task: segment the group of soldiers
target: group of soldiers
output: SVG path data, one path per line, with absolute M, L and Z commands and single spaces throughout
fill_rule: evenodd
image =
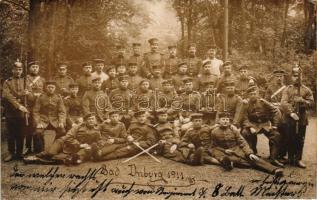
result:
M 249 75 L 248 65 L 238 66 L 238 73 L 233 71 L 233 63 L 229 61 L 223 62 L 216 58 L 217 50 L 212 46 L 207 53 L 207 59 L 202 60 L 196 56 L 196 44 L 191 44 L 188 48 L 188 57 L 181 59 L 177 57 L 175 45 L 168 46 L 169 55 L 163 55 L 158 51 L 159 43 L 157 38 L 149 39 L 150 51 L 142 56 L 140 50 L 141 43 L 132 43 L 133 55 L 125 57 L 123 46 L 118 45 L 117 54 L 109 63 L 99 58 L 82 64 L 83 74 L 75 80 L 67 74 L 68 63 L 62 62 L 58 64 L 56 77 L 46 80 L 39 75 L 40 63 L 36 61 L 28 62 L 27 75 L 23 76 L 23 63 L 15 62 L 12 69 L 13 76 L 4 82 L 2 94 L 8 131 L 8 146 L 9 154 L 3 161 L 20 160 L 31 163 L 35 161 L 71 164 L 79 164 L 86 161 L 101 161 L 134 156 L 145 152 L 156 160 L 155 154 L 180 162 L 192 165 L 211 164 L 219 164 L 229 171 L 235 166 L 253 167 L 277 175 L 282 175 L 284 165 L 288 164 L 305 168 L 302 157 L 306 128 L 308 123 L 306 111 L 314 102 L 312 91 L 302 84 L 301 67 L 295 66 L 292 70 L 292 84 L 284 85 L 285 70 L 277 69 L 273 72 L 274 76 L 270 83 L 265 86 L 258 80 Z M 257 156 L 257 134 L 263 134 L 269 139 L 270 159 L 263 159 Z M 56 135 L 52 144 L 45 146 L 44 134 L 45 130 L 54 130 Z

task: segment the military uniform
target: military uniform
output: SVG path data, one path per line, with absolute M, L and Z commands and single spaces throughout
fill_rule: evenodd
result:
M 221 127 L 215 127 L 211 132 L 211 144 L 209 150 L 211 156 L 217 159 L 221 163 L 224 159 L 226 157 L 236 165 L 244 167 L 257 167 L 262 169 L 270 173 L 274 173 L 278 168 L 260 158 L 257 160 L 251 160 L 249 157 L 250 154 L 253 154 L 253 152 L 250 148 L 245 140 L 240 134 L 237 129 L 234 129 L 230 127 L 223 128 Z M 229 154 L 224 151 L 230 150 L 234 153 Z
M 217 95 L 215 89 L 211 91 L 206 91 L 201 93 L 201 97 L 202 107 L 201 111 L 203 114 L 204 123 L 209 124 L 207 125 L 212 125 L 214 124 L 216 120 L 216 116 L 217 110 L 216 111 Z
M 190 111 L 198 111 L 200 109 L 201 105 L 201 96 L 199 92 L 195 91 L 190 91 L 192 92 L 184 92 L 179 95 L 182 100 L 182 106 L 183 110 Z
M 243 106 L 243 102 L 241 97 L 235 94 L 231 95 L 224 94 L 220 94 L 217 99 L 216 110 L 219 112 L 228 112 L 233 121 L 231 122 L 236 126 L 240 126 L 239 122 L 241 121 L 241 117 L 242 117 L 240 110 L 241 111 Z
M 235 75 L 233 74 L 227 75 L 223 74 L 218 80 L 216 88 L 217 88 L 217 92 L 220 93 L 222 93 L 224 90 L 225 83 L 228 81 L 232 81 L 236 83 L 237 81 L 237 79 Z
M 39 134 L 42 145 L 40 145 L 41 147 L 41 152 L 44 148 L 44 140 L 43 136 L 44 130 L 50 129 L 55 130 L 56 134 L 55 138 L 59 138 L 65 134 L 65 129 L 61 127 L 59 127 L 59 124 L 63 124 L 64 128 L 66 124 L 66 111 L 65 106 L 63 100 L 60 95 L 54 93 L 54 94 L 43 93 L 42 95 L 37 98 L 35 105 L 33 109 L 33 115 L 34 121 L 37 127 L 40 123 L 42 126 L 42 128 L 37 128 L 37 134 Z
M 297 163 L 302 159 L 303 148 L 305 139 L 306 129 L 308 123 L 307 110 L 313 105 L 314 101 L 312 92 L 309 88 L 302 84 L 300 87 L 300 92 L 299 96 L 303 98 L 305 102 L 296 103 L 294 100 L 297 95 L 298 97 L 298 86 L 295 84 L 286 87 L 283 92 L 281 100 L 281 104 L 285 106 L 285 111 L 288 136 L 289 136 L 288 147 L 288 153 L 289 161 Z M 296 113 L 298 116 L 300 120 L 296 121 L 291 117 L 291 113 Z M 296 127 L 299 130 L 296 133 Z
M 153 110 L 154 106 L 154 105 L 155 98 L 154 93 L 152 90 L 144 91 L 138 90 L 133 96 L 132 102 L 133 108 L 133 110 Z
M 108 94 L 109 95 L 111 91 L 119 87 L 119 82 L 117 78 L 111 78 L 110 76 L 110 78 L 102 83 L 101 89 L 106 92 L 108 91 L 107 95 Z
M 69 94 L 68 87 L 69 85 L 74 83 L 74 81 L 70 76 L 66 75 L 67 76 L 56 76 L 54 79 L 55 82 L 56 80 L 57 91 L 55 91 L 59 94 L 60 94 L 65 97 L 66 96 Z
M 157 65 L 161 66 L 165 66 L 163 54 L 158 52 L 149 52 L 144 54 L 144 63 L 143 70 L 148 78 L 149 76 L 149 75 L 153 74 L 153 66 Z
M 243 98 L 243 99 L 246 98 L 246 92 L 248 88 L 250 85 L 249 86 L 250 81 L 254 81 L 255 83 L 255 79 L 254 78 L 250 76 L 246 77 L 241 77 L 240 75 L 237 79 L 237 81 L 235 85 L 236 85 L 236 94 L 237 94 Z
M 174 85 L 175 89 L 178 93 L 182 93 L 183 91 L 183 87 L 184 85 L 183 80 L 189 77 L 187 74 L 178 74 L 180 73 L 177 74 L 173 77 L 172 78 Z
M 165 67 L 164 65 L 163 76 L 166 79 L 172 78 L 177 73 L 178 69 L 178 64 L 180 60 L 180 59 L 176 57 L 172 57 L 170 56 L 164 59 L 164 61 Z
M 138 122 L 132 122 L 127 132 L 127 134 L 132 136 L 134 138 L 134 142 L 138 142 L 140 146 L 144 149 L 146 149 L 153 145 L 154 145 L 157 140 L 155 135 L 155 131 L 151 125 L 147 124 L 142 124 Z M 142 150 L 137 147 L 137 146 L 133 144 L 129 144 L 129 145 L 117 149 L 110 154 L 106 155 L 102 157 L 102 160 L 108 160 L 132 156 L 140 152 Z
M 135 55 L 131 55 L 129 59 L 129 61 L 135 62 L 139 68 L 140 70 L 138 71 L 138 75 L 142 77 L 146 77 L 146 69 L 145 72 L 143 67 L 144 65 L 144 61 L 142 56 L 138 54 L 133 54 Z
M 216 75 L 210 74 L 201 74 L 201 75 L 197 81 L 198 83 L 198 89 L 201 93 L 202 92 L 206 91 L 206 89 L 208 85 L 208 83 L 212 82 L 215 83 L 217 82 L 218 78 Z
M 164 79 L 160 76 L 161 77 L 154 77 L 149 80 L 150 82 L 150 87 L 153 91 L 154 90 L 156 89 L 161 90 L 162 84 L 162 83 Z
M 137 75 L 130 75 L 128 76 L 128 80 L 129 84 L 128 87 L 131 91 L 136 92 L 138 87 L 139 87 L 140 82 L 144 79 L 141 76 Z
M 66 120 L 66 127 L 68 131 L 73 125 L 74 124 L 78 124 L 82 122 L 82 118 L 84 115 L 81 97 L 77 96 L 71 96 L 71 95 L 64 98 L 64 102 L 66 110 L 67 115 Z
M 85 92 L 91 89 L 92 77 L 91 73 L 90 75 L 83 75 L 78 78 L 76 82 L 79 86 L 79 90 L 78 94 L 79 96 L 83 96 Z
M 188 75 L 192 77 L 197 77 L 201 70 L 202 60 L 200 58 L 196 57 L 189 57 L 184 61 L 186 61 L 188 68 Z

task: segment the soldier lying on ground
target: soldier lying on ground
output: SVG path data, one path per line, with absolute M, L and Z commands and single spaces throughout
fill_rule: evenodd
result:
M 248 145 L 244 138 L 242 137 L 237 129 L 232 128 L 230 121 L 229 114 L 225 113 L 219 113 L 219 126 L 215 128 L 211 131 L 211 141 L 212 143 L 209 151 L 213 157 L 217 159 L 223 167 L 227 170 L 232 170 L 234 166 L 247 167 L 258 168 L 265 171 L 269 173 L 275 174 L 277 176 L 283 176 L 283 171 L 280 167 L 276 167 L 255 155 Z

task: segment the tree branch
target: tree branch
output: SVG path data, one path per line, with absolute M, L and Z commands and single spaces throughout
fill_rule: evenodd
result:
M 3 2 L 11 4 L 21 8 L 26 11 L 29 11 L 29 9 L 23 5 L 20 4 L 11 0 L 0 0 L 0 3 Z

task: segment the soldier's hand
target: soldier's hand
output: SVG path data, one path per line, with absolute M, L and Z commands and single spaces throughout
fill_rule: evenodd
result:
M 166 140 L 159 140 L 160 145 L 161 144 L 165 144 L 166 142 Z
M 259 159 L 259 157 L 253 154 L 251 154 L 250 153 L 249 158 L 254 161 L 258 161 Z
M 188 143 L 188 148 L 194 149 L 195 147 L 195 145 L 191 143 L 189 145 Z
M 226 149 L 225 152 L 226 154 L 231 155 L 233 154 L 233 151 L 229 149 Z
M 293 120 L 297 121 L 299 120 L 299 116 L 295 113 L 291 113 L 290 115 L 292 119 L 295 119 Z
M 29 113 L 28 109 L 24 106 L 22 105 L 21 104 L 18 108 L 21 112 L 28 113 Z
M 170 148 L 170 153 L 173 153 L 177 148 L 177 144 L 173 144 Z
M 83 117 L 79 117 L 77 120 L 78 124 L 80 124 L 84 122 Z
M 133 142 L 134 140 L 134 139 L 130 134 L 127 138 L 127 139 L 129 142 Z
M 253 135 L 254 134 L 256 133 L 256 130 L 252 127 L 251 126 L 250 131 Z
M 116 141 L 112 138 L 110 139 L 108 139 L 107 142 L 108 144 L 112 144 Z
M 62 123 L 58 123 L 58 127 L 60 128 L 64 128 L 64 124 Z
M 303 97 L 299 96 L 295 96 L 294 99 L 295 102 L 305 102 L 305 98 L 304 100 Z

